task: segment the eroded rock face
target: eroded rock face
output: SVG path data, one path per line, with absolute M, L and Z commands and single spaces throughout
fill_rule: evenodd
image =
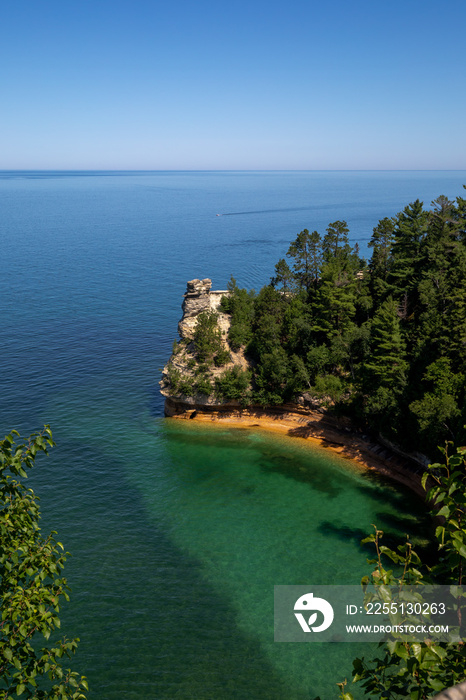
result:
M 182 305 L 183 315 L 178 325 L 179 334 L 184 343 L 180 343 L 176 346 L 170 359 L 162 371 L 161 392 L 166 397 L 172 396 L 169 367 L 184 378 L 194 380 L 193 353 L 194 344 L 192 343 L 199 314 L 206 311 L 214 311 L 217 315 L 217 323 L 221 333 L 222 343 L 225 350 L 230 350 L 227 337 L 230 325 L 230 316 L 220 311 L 221 298 L 229 294 L 229 290 L 211 290 L 212 281 L 208 278 L 202 280 L 196 279 L 187 282 L 187 288 Z M 246 363 L 241 352 L 237 353 L 231 351 L 231 361 L 221 367 L 212 366 L 209 371 L 212 381 L 227 368 L 236 364 Z M 209 405 L 215 402 L 214 397 L 198 395 L 194 397 L 183 397 L 187 404 Z M 237 359 L 241 355 L 241 362 Z
M 178 325 L 178 332 L 181 338 L 192 340 L 194 336 L 194 332 L 197 322 L 197 317 L 201 312 L 212 310 L 218 312 L 218 308 L 222 296 L 228 294 L 228 291 L 211 291 L 212 282 L 208 277 L 202 280 L 196 279 L 187 282 L 187 288 L 182 305 L 183 316 Z M 222 330 L 227 330 L 229 324 L 225 318 L 219 318 L 219 324 Z M 223 317 L 224 313 L 219 315 Z
M 202 280 L 196 279 L 187 282 L 187 289 L 185 297 L 198 297 L 205 294 L 209 294 L 212 284 L 211 279 L 207 278 Z
M 203 280 L 195 279 L 187 282 L 187 288 L 182 305 L 183 316 L 178 325 L 178 330 L 180 337 L 191 340 L 193 337 L 194 329 L 197 322 L 196 318 L 199 313 L 210 310 L 210 300 L 209 295 L 211 287 L 211 280 L 207 278 Z

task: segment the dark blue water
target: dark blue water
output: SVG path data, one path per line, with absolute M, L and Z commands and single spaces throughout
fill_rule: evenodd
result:
M 406 530 L 422 538 L 416 523 L 422 512 L 396 489 L 373 481 L 334 456 L 259 433 L 173 425 L 163 418 L 163 403 L 158 391 L 159 374 L 171 351 L 187 279 L 212 277 L 214 288 L 224 288 L 232 273 L 241 286 L 258 288 L 270 279 L 274 265 L 302 228 L 323 232 L 329 222 L 345 218 L 362 250 L 379 218 L 390 216 L 418 197 L 427 204 L 438 195 L 461 196 L 466 172 L 114 173 L 0 173 L 2 275 L 0 289 L 4 326 L 0 342 L 0 426 L 4 433 L 15 427 L 26 433 L 50 422 L 58 446 L 47 461 L 42 460 L 30 482 L 42 497 L 43 527 L 56 529 L 72 556 L 66 570 L 74 594 L 62 617 L 65 633 L 82 637 L 75 666 L 89 677 L 93 700 L 172 698 L 227 699 L 336 697 L 334 683 L 349 675 L 356 645 L 280 645 L 273 643 L 273 584 L 356 582 L 367 572 L 366 555 L 359 543 L 375 521 L 396 535 Z

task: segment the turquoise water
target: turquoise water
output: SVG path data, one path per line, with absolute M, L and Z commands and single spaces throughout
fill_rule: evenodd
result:
M 81 638 L 75 666 L 89 677 L 92 700 L 176 698 L 207 700 L 263 698 L 293 700 L 336 697 L 336 682 L 351 675 L 351 659 L 365 650 L 353 645 L 277 644 L 273 642 L 273 584 L 357 583 L 368 568 L 360 541 L 376 522 L 394 542 L 406 530 L 422 542 L 427 529 L 423 511 L 410 494 L 359 472 L 349 462 L 295 440 L 249 431 L 171 422 L 163 417 L 163 403 L 158 391 L 159 371 L 170 353 L 187 278 L 211 276 L 216 288 L 223 288 L 232 272 L 241 285 L 258 287 L 267 281 L 288 243 L 302 227 L 323 229 L 329 221 L 346 217 L 362 246 L 380 217 L 393 214 L 418 195 L 428 201 L 440 194 L 459 195 L 466 173 L 163 173 L 115 174 L 5 173 L 0 177 L 1 229 L 4 269 L 0 289 L 5 328 L 1 338 L 0 420 L 3 433 L 15 426 L 26 433 L 48 421 L 58 444 L 48 460 L 42 460 L 30 482 L 42 498 L 43 529 L 55 529 L 71 553 L 66 572 L 74 593 L 62 616 L 63 631 Z

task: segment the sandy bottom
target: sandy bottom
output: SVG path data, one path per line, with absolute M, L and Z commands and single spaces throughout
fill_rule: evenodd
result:
M 214 423 L 253 429 L 258 428 L 289 436 L 291 438 L 305 440 L 311 445 L 317 445 L 327 448 L 352 461 L 362 469 L 376 471 L 407 486 L 420 496 L 424 496 L 425 492 L 421 484 L 422 468 L 416 473 L 405 459 L 367 438 L 358 434 L 345 423 L 319 413 L 310 411 L 294 412 L 280 411 L 274 412 L 244 409 L 219 411 L 208 409 L 202 409 L 177 405 L 174 401 L 167 399 L 165 410 L 166 415 L 175 419 L 190 420 L 205 423 Z

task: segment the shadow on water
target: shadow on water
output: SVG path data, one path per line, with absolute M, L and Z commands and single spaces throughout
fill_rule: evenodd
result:
M 416 548 L 423 552 L 430 560 L 436 549 L 434 534 L 434 524 L 424 501 L 407 487 L 397 482 L 389 480 L 382 476 L 371 473 L 367 473 L 365 477 L 378 485 L 377 489 L 360 483 L 357 488 L 361 493 L 385 506 L 389 506 L 394 512 L 381 511 L 376 514 L 374 523 L 379 529 L 384 530 L 401 532 L 409 536 L 411 541 L 415 544 Z M 405 535 L 403 542 L 407 541 Z
M 317 459 L 313 458 L 310 453 L 303 460 L 296 451 L 288 452 L 283 449 L 279 449 L 275 442 L 271 448 L 266 441 L 251 440 L 251 431 L 247 429 L 235 428 L 228 430 L 183 430 L 178 426 L 170 426 L 167 433 L 171 440 L 194 449 L 198 446 L 204 448 L 226 449 L 234 451 L 250 449 L 250 457 L 262 472 L 270 474 L 276 473 L 298 482 L 305 483 L 313 489 L 330 497 L 337 497 L 344 489 L 341 480 L 341 474 L 337 475 L 326 469 L 321 469 Z M 217 471 L 218 466 L 214 464 L 209 465 L 205 463 L 195 471 L 199 478 L 203 473 L 205 478 Z
M 319 533 L 327 537 L 333 537 L 345 542 L 351 542 L 356 545 L 369 556 L 373 553 L 373 546 L 369 543 L 365 544 L 361 544 L 362 540 L 367 537 L 369 533 L 360 528 L 353 528 L 346 525 L 339 525 L 330 521 L 323 521 L 318 528 Z
M 40 492 L 40 481 L 50 482 L 50 474 L 63 472 L 62 461 L 66 456 L 68 477 L 55 480 L 53 492 L 54 513 L 43 518 L 53 521 L 66 545 L 73 553 L 66 572 L 72 588 L 71 603 L 63 608 L 62 627 L 70 635 L 78 634 L 81 639 L 75 663 L 77 669 L 88 676 L 90 687 L 89 700 L 118 700 L 123 696 L 129 700 L 178 698 L 184 700 L 260 700 L 304 700 L 315 695 L 292 692 L 261 651 L 259 642 L 238 629 L 235 612 L 228 601 L 207 583 L 202 574 L 202 563 L 178 548 L 157 523 L 148 519 L 140 495 L 125 478 L 123 465 L 98 450 L 70 440 L 60 446 L 46 466 L 48 474 L 40 477 L 33 486 Z M 48 496 L 43 497 L 43 512 L 46 513 Z
M 283 476 L 298 482 L 308 484 L 312 489 L 322 493 L 332 498 L 336 497 L 344 490 L 340 482 L 328 471 L 324 471 L 319 468 L 315 468 L 311 459 L 300 460 L 298 454 L 278 454 L 274 451 L 265 449 L 261 451 L 261 458 L 259 462 L 259 467 L 264 472 L 281 474 Z
M 353 528 L 346 525 L 325 521 L 320 524 L 318 530 L 321 534 L 327 537 L 333 537 L 345 542 L 351 542 L 359 547 L 360 550 L 366 553 L 369 558 L 375 558 L 376 552 L 374 545 L 371 543 L 362 544 L 362 540 L 375 533 L 373 529 L 366 531 L 360 528 Z M 392 530 L 384 530 L 383 539 L 382 544 L 392 549 L 396 550 L 398 546 L 402 545 L 406 543 L 406 535 Z M 424 537 L 424 547 L 418 544 L 416 546 L 416 551 L 428 550 L 428 545 Z M 381 519 L 382 514 L 376 516 Z

